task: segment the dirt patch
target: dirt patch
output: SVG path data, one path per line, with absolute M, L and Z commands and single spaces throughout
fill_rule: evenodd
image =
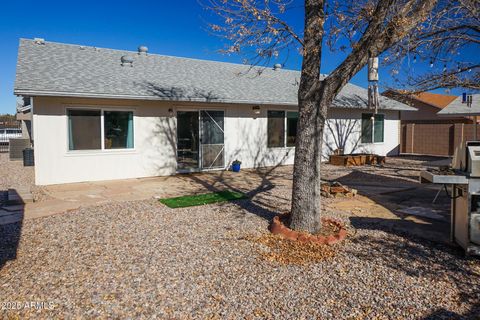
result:
M 326 221 L 323 221 L 321 230 L 317 233 L 316 233 L 312 235 L 319 236 L 324 236 L 326 237 L 337 234 L 340 230 L 341 229 L 338 224 L 334 223 L 333 222 L 329 220 L 324 220 Z M 286 226 L 288 226 L 289 220 L 289 215 L 287 214 L 283 214 L 285 215 L 280 215 L 279 218 L 280 222 L 282 223 Z M 299 234 L 306 236 L 310 235 L 309 233 L 300 231 Z
M 358 216 L 374 217 L 390 219 L 398 219 L 400 218 L 387 208 L 366 197 L 360 195 L 353 198 L 349 198 L 335 199 L 331 202 L 325 205 L 327 211 L 331 211 L 340 210 L 346 212 L 348 212 L 353 215 Z
M 337 224 L 332 223 L 332 222 L 327 220 L 323 222 L 320 232 L 316 233 L 315 235 L 327 237 L 329 236 L 338 234 L 341 229 Z
M 333 258 L 336 252 L 335 248 L 327 245 L 322 245 L 314 243 L 304 243 L 297 241 L 293 241 L 285 239 L 278 235 L 269 234 L 265 234 L 259 237 L 248 237 L 245 239 L 260 245 L 257 249 L 257 252 L 262 259 L 272 262 L 283 264 L 305 265 L 322 261 Z

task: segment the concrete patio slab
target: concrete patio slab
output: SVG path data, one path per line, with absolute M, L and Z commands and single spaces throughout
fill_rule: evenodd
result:
M 37 218 L 64 212 L 69 210 L 111 202 L 141 200 L 205 193 L 229 189 L 247 193 L 257 189 L 280 184 L 291 187 L 292 168 L 289 166 L 272 169 L 254 170 L 243 170 L 238 173 L 227 171 L 218 171 L 205 173 L 181 174 L 175 176 L 133 179 L 96 182 L 90 182 L 69 184 L 46 186 L 42 188 L 48 199 L 38 202 L 25 204 L 25 219 Z

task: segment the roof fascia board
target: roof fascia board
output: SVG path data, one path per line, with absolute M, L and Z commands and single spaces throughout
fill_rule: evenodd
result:
M 44 96 L 51 97 L 67 97 L 90 98 L 120 99 L 143 100 L 169 101 L 176 102 L 194 102 L 217 103 L 246 104 L 275 105 L 297 106 L 298 105 L 286 102 L 259 101 L 237 100 L 234 101 L 226 99 L 217 99 L 209 101 L 205 99 L 201 98 L 175 99 L 171 99 L 167 97 L 151 96 L 136 96 L 132 95 L 110 94 L 81 93 L 67 92 L 41 91 L 32 91 L 28 90 L 16 89 L 14 92 L 15 95 Z
M 214 103 L 222 103 L 248 105 L 266 105 L 293 106 L 297 106 L 299 105 L 287 102 L 263 101 L 250 101 L 219 99 L 208 101 L 204 99 L 200 98 L 176 99 L 171 99 L 167 97 L 151 96 L 135 96 L 131 95 L 109 94 L 82 93 L 68 92 L 42 91 L 35 91 L 19 89 L 14 89 L 14 95 L 40 96 L 49 97 L 62 97 L 85 98 L 121 99 L 140 100 L 162 101 L 181 102 L 191 102 Z M 418 111 L 414 108 L 406 105 L 407 108 L 378 108 L 381 110 L 404 111 Z M 368 108 L 352 107 L 346 107 L 332 106 L 332 108 L 345 109 L 352 109 L 368 111 Z

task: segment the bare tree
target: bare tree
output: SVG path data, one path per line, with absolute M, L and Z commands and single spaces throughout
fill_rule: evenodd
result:
M 480 57 L 474 57 L 463 54 L 477 52 L 480 48 L 480 0 L 458 0 L 456 1 L 441 1 L 434 8 L 425 23 L 392 47 L 389 55 L 385 55 L 383 60 L 385 65 L 392 65 L 393 76 L 398 84 L 412 92 L 419 92 L 442 88 L 456 88 L 461 87 L 474 90 L 480 90 Z M 405 72 L 408 76 L 401 80 L 397 75 L 403 75 L 397 71 L 413 68 L 415 64 L 423 64 L 428 66 L 427 72 Z M 405 60 L 409 60 L 409 65 L 405 66 Z
M 424 0 L 306 0 L 304 2 L 289 0 L 205 0 L 203 4 L 219 17 L 218 23 L 211 23 L 211 30 L 226 39 L 229 45 L 224 52 L 244 54 L 250 64 L 268 63 L 271 59 L 287 52 L 298 51 L 303 57 L 298 97 L 299 116 L 295 156 L 290 227 L 297 230 L 305 230 L 309 232 L 318 232 L 321 227 L 321 216 L 320 190 L 322 143 L 327 111 L 338 93 L 368 62 L 369 57 L 395 57 L 385 60 L 389 62 L 398 61 L 412 52 L 404 49 L 409 47 L 416 50 L 429 50 L 433 53 L 434 43 L 438 46 L 437 53 L 444 49 L 441 42 L 431 40 L 437 37 L 453 37 L 457 30 L 453 25 L 459 25 L 459 21 L 449 26 L 450 30 L 442 29 L 442 33 L 436 33 L 437 29 L 433 24 L 439 24 L 441 14 L 447 16 L 446 10 L 455 10 L 447 4 L 452 1 Z M 331 73 L 324 77 L 320 75 L 323 44 L 345 51 L 346 57 Z M 303 29 L 297 31 L 289 21 L 293 18 L 289 14 L 300 7 L 304 10 Z M 470 2 L 477 8 L 478 0 L 464 0 Z

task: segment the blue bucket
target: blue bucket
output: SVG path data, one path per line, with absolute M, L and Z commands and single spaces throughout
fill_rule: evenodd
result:
M 238 164 L 232 164 L 232 171 L 235 172 L 239 172 L 240 170 L 240 166 L 242 165 Z

